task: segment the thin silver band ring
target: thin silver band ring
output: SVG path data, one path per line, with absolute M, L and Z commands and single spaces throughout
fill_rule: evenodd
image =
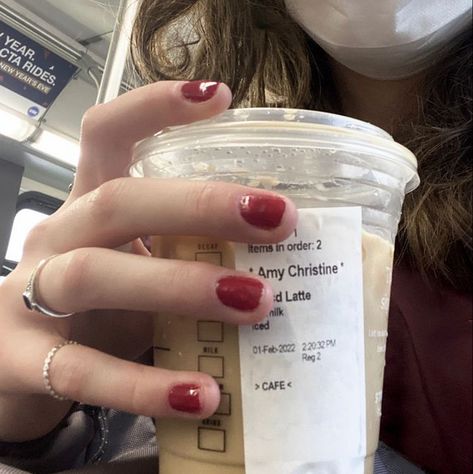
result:
M 40 274 L 46 263 L 58 255 L 53 255 L 45 259 L 41 260 L 33 270 L 30 276 L 27 284 L 25 290 L 22 295 L 25 306 L 31 311 L 35 311 L 46 316 L 56 318 L 64 318 L 72 316 L 75 313 L 61 313 L 54 311 L 39 303 L 38 298 L 37 282 Z

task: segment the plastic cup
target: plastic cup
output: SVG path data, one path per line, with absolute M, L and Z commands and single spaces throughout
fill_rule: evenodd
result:
M 256 273 L 270 279 L 274 290 L 274 308 L 263 323 L 240 329 L 201 317 L 197 322 L 177 315 L 160 314 L 155 317 L 155 364 L 172 370 L 200 370 L 213 375 L 221 386 L 221 403 L 215 415 L 203 421 L 157 420 L 157 434 L 160 447 L 160 474 L 230 474 L 326 474 L 372 474 L 378 440 L 394 242 L 405 194 L 418 186 L 416 157 L 381 129 L 349 117 L 304 110 L 275 109 L 242 109 L 229 111 L 213 119 L 164 131 L 138 144 L 130 174 L 135 177 L 178 178 L 206 181 L 224 181 L 272 190 L 290 197 L 300 209 L 299 224 L 293 236 L 283 243 L 271 245 L 236 244 L 198 236 L 154 237 L 153 256 L 209 262 Z

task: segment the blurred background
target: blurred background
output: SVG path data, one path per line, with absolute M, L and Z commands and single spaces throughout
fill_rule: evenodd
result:
M 95 104 L 121 0 L 0 0 L 0 261 L 4 277 L 21 257 L 24 238 L 31 227 L 58 208 L 66 197 L 78 161 L 79 149 L 78 144 L 81 119 L 85 111 Z M 126 70 L 121 86 L 123 92 L 135 86 L 132 72 Z

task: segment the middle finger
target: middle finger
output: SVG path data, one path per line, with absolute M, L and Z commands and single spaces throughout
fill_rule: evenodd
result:
M 104 247 L 115 248 L 143 235 L 204 235 L 233 241 L 274 242 L 282 240 L 291 234 L 296 224 L 297 212 L 293 203 L 287 198 L 262 190 L 226 183 L 177 180 L 159 180 L 151 178 L 121 178 L 108 182 L 74 202 L 51 218 L 48 241 L 56 254 L 83 247 Z
M 129 309 L 141 311 L 156 311 L 190 316 L 196 318 L 204 316 L 208 319 L 244 324 L 254 323 L 264 318 L 272 307 L 272 292 L 268 283 L 251 275 L 204 263 L 149 258 L 106 249 L 89 248 L 76 250 L 53 258 L 45 266 L 39 279 L 38 292 L 43 304 L 57 311 L 77 313 L 93 309 Z

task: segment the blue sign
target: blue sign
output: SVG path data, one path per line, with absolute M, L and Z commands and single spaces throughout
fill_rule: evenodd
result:
M 38 116 L 40 112 L 40 109 L 36 106 L 31 106 L 28 110 L 27 112 L 28 116 L 34 118 Z
M 24 100 L 20 100 L 21 106 L 17 107 L 24 113 L 35 119 L 50 106 L 69 82 L 76 72 L 77 67 L 6 24 L 0 20 L 0 85 L 26 100 L 26 106 Z M 7 105 L 11 106 L 12 95 L 8 94 L 9 99 Z M 0 102 L 2 102 L 2 91 L 0 87 Z M 34 104 L 40 107 L 35 108 Z

